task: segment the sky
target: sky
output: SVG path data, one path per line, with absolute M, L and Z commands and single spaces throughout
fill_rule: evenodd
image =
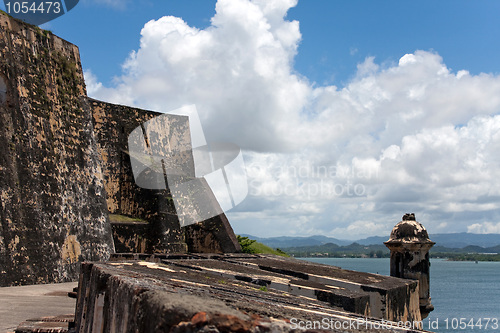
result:
M 250 193 L 243 202 L 226 213 L 236 233 L 264 237 L 321 235 L 353 240 L 375 235 L 386 236 L 406 212 L 413 212 L 430 233 L 470 232 L 477 233 L 500 233 L 500 34 L 500 2 L 489 0 L 408 1 L 340 0 L 170 0 L 166 1 L 82 0 L 73 10 L 41 27 L 79 46 L 89 96 L 106 101 L 165 112 L 190 104 L 196 104 L 207 140 L 233 142 L 242 148 Z

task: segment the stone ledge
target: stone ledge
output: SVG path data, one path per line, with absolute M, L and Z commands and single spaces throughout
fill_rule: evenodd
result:
M 395 291 L 387 286 L 394 282 L 401 297 L 396 302 L 412 306 L 398 288 L 411 288 L 416 282 L 371 274 L 346 271 L 333 267 L 272 256 L 235 254 L 229 255 L 197 255 L 181 254 L 177 258 L 173 255 L 144 256 L 148 261 L 127 260 L 104 263 L 84 263 L 81 271 L 76 316 L 76 327 L 81 333 L 96 331 L 184 332 L 203 331 L 210 332 L 294 332 L 293 320 L 319 323 L 326 319 L 344 325 L 344 329 L 327 331 L 334 332 L 412 332 L 419 331 L 402 328 L 382 317 L 377 318 L 345 310 L 346 303 L 331 301 L 335 298 L 354 301 L 365 304 L 377 299 L 374 294 L 387 296 L 384 313 L 397 312 L 401 304 L 389 304 L 396 300 L 388 297 Z M 363 291 L 361 282 L 357 291 L 334 285 L 335 276 L 328 276 L 329 269 L 354 281 L 371 281 L 366 286 L 369 291 Z M 299 278 L 259 268 L 259 263 L 267 267 L 296 269 L 309 278 Z M 310 272 L 314 267 L 319 275 L 330 279 L 328 284 L 309 280 Z M 407 316 L 414 310 L 406 308 L 406 317 L 399 320 L 414 320 Z M 350 326 L 353 322 L 359 323 L 355 330 Z
M 15 333 L 65 333 L 69 332 L 69 329 L 74 327 L 74 314 L 67 314 L 69 315 L 64 315 L 45 317 L 37 318 L 33 319 L 29 319 L 19 325 L 15 331 Z

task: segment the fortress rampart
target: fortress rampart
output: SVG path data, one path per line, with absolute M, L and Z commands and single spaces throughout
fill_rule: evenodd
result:
M 127 138 L 130 132 L 159 113 L 94 100 L 87 97 L 78 47 L 48 32 L 11 18 L 2 13 L 0 17 L 0 154 L 0 286 L 67 281 L 77 278 L 79 261 L 106 261 L 115 250 L 114 239 L 120 251 L 126 250 L 153 253 L 190 252 L 238 252 L 240 247 L 224 214 L 191 226 L 180 229 L 174 205 L 169 199 L 168 190 L 149 190 L 140 188 L 135 184 L 128 155 Z M 185 116 L 170 115 L 164 125 L 167 135 L 190 145 L 189 121 Z M 184 165 L 195 174 L 191 151 L 186 151 Z M 130 239 L 140 239 L 142 249 L 130 243 Z

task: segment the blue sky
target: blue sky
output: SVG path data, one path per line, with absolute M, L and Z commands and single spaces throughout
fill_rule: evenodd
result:
M 354 74 L 357 64 L 369 56 L 374 56 L 379 62 L 397 62 L 401 56 L 419 49 L 436 51 L 445 58 L 448 66 L 455 70 L 465 69 L 474 73 L 500 73 L 500 42 L 500 24 L 496 23 L 500 9 L 499 1 L 484 0 L 474 1 L 462 0 L 384 1 L 361 0 L 357 1 L 341 0 L 316 0 L 312 1 L 299 1 L 297 5 L 289 10 L 287 19 L 299 21 L 302 38 L 295 61 L 295 70 L 318 84 L 332 83 L 343 86 Z M 103 83 L 110 83 L 113 77 L 121 74 L 121 65 L 131 50 L 138 49 L 140 31 L 146 22 L 168 15 L 182 17 L 189 25 L 199 28 L 207 28 L 215 11 L 216 0 L 121 1 L 105 0 L 80 0 L 78 6 L 64 16 L 41 26 L 80 46 L 84 68 L 91 68 Z M 5 10 L 3 2 L 0 7 Z
M 328 75 L 338 76 L 338 83 L 345 82 L 354 71 L 356 64 L 368 56 L 374 56 L 380 61 L 397 61 L 402 55 L 418 50 L 435 50 L 445 59 L 448 66 L 456 70 L 467 68 L 471 73 L 488 72 L 498 73 L 500 69 L 498 58 L 500 54 L 500 44 L 498 40 L 500 33 L 500 25 L 495 22 L 500 9 L 500 3 L 493 1 L 462 1 L 299 1 L 299 5 L 289 11 L 288 18 L 300 20 L 303 37 L 296 61 L 300 71 L 318 82 L 329 79 Z
M 275 0 L 118 1 L 112 0 L 82 0 L 73 10 L 42 27 L 79 46 L 89 95 L 102 100 L 166 112 L 187 104 L 196 104 L 207 139 L 234 142 L 243 149 L 250 193 L 244 202 L 227 213 L 236 232 L 264 236 L 321 234 L 346 239 L 357 239 L 373 235 L 387 235 L 405 212 L 413 212 L 431 233 L 453 232 L 500 233 L 500 102 L 500 24 L 497 19 L 500 9 L 499 1 L 427 1 Z

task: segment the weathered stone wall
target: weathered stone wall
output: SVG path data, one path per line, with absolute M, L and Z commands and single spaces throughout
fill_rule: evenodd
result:
M 103 167 L 104 182 L 107 195 L 107 206 L 110 213 L 141 219 L 149 222 L 150 226 L 147 237 L 146 252 L 151 253 L 197 252 L 221 253 L 228 252 L 237 252 L 241 250 L 229 222 L 224 214 L 217 215 L 207 220 L 181 228 L 175 206 L 169 189 L 161 190 L 153 190 L 141 188 L 136 184 L 132 170 L 128 139 L 131 132 L 146 122 L 163 114 L 89 99 L 93 111 L 94 125 L 97 135 L 98 149 L 104 162 Z M 183 177 L 189 180 L 195 177 L 188 118 L 186 116 L 170 115 L 163 118 L 161 122 L 162 127 L 157 132 L 165 135 L 168 142 L 175 142 L 179 151 L 174 154 L 176 161 L 165 161 L 182 168 Z M 204 195 L 207 206 L 218 207 L 218 203 L 207 184 L 200 180 L 202 184 L 198 187 L 206 190 Z M 185 201 L 189 206 L 189 197 Z M 170 182 L 167 175 L 166 184 Z
M 165 164 L 179 165 L 185 178 L 194 179 L 194 164 L 192 155 L 188 117 L 175 115 L 159 118 L 159 113 L 97 101 L 87 98 L 78 47 L 48 32 L 9 17 L 1 12 L 0 17 L 0 129 L 0 286 L 66 281 L 76 279 L 80 260 L 99 261 L 107 260 L 114 249 L 109 213 L 138 219 L 149 224 L 122 225 L 114 231 L 125 230 L 129 234 L 119 250 L 127 249 L 126 242 L 137 251 L 150 253 L 195 252 L 238 252 L 240 248 L 226 217 L 222 214 L 192 226 L 181 228 L 178 215 L 169 190 L 149 190 L 137 186 L 133 176 L 128 144 L 129 133 L 156 117 L 159 136 L 148 139 L 152 145 L 162 145 L 164 140 L 178 143 L 183 149 L 172 158 L 165 160 Z M 210 206 L 220 208 L 208 186 L 201 186 Z M 134 235 L 134 230 L 141 234 Z
M 88 99 L 92 106 L 94 123 L 97 135 L 98 147 L 103 162 L 103 171 L 105 188 L 107 195 L 107 207 L 110 213 L 139 218 L 148 222 L 150 226 L 146 251 L 150 253 L 175 252 L 187 252 L 185 241 L 184 232 L 180 227 L 175 208 L 168 189 L 164 190 L 152 190 L 142 188 L 136 185 L 132 171 L 128 143 L 128 137 L 131 132 L 145 122 L 161 114 L 154 112 Z M 178 140 L 190 143 L 189 127 L 188 118 L 184 116 L 170 115 L 168 118 L 170 122 L 165 124 L 164 131 Z M 190 164 L 194 174 L 194 163 L 191 155 L 186 155 L 185 164 Z
M 52 282 L 71 280 L 76 278 L 80 260 L 105 260 L 113 250 L 113 246 L 102 178 L 102 161 L 98 152 L 90 107 L 85 97 L 85 86 L 77 47 L 47 32 L 8 17 L 2 13 L 0 19 L 0 146 L 0 286 Z
M 241 248 L 238 242 L 231 226 L 225 214 L 220 214 L 202 222 L 194 224 L 184 227 L 186 237 L 186 241 L 189 252 L 196 253 L 226 253 L 241 252 Z M 216 199 L 212 194 L 212 199 L 217 203 Z

